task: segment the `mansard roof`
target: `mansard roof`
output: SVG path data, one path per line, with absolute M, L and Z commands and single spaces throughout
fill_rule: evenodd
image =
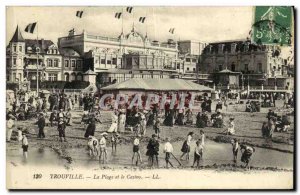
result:
M 25 41 L 18 26 L 17 27 L 13 36 L 10 42 L 25 42 Z
M 36 48 L 39 47 L 40 49 L 40 53 L 46 53 L 51 45 L 54 45 L 54 43 L 50 40 L 39 39 L 38 41 L 35 39 L 25 39 L 26 49 L 27 53 L 28 51 L 29 46 L 31 48 L 31 52 L 36 52 Z

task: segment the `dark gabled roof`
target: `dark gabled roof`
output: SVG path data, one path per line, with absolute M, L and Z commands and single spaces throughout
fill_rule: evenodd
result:
M 25 42 L 25 41 L 18 26 L 17 26 L 16 30 L 11 40 L 9 41 L 12 42 Z
M 40 53 L 45 53 L 47 52 L 49 47 L 54 44 L 51 40 L 47 40 L 41 39 L 37 41 L 36 39 L 25 39 L 25 45 L 27 53 L 28 47 L 31 47 L 31 51 L 34 52 L 36 52 L 36 48 L 39 47 L 40 49 Z

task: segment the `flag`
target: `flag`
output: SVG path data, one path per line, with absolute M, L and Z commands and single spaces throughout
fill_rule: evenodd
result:
M 131 13 L 133 9 L 133 7 L 127 7 L 126 10 L 128 13 Z
M 31 23 L 26 26 L 25 31 L 25 32 L 32 33 L 34 32 L 35 28 L 37 23 L 35 22 L 36 23 Z
M 255 8 L 254 23 L 252 27 L 252 32 L 251 36 L 252 38 L 252 42 L 261 44 L 284 45 L 291 45 L 291 40 L 293 28 L 292 24 L 293 20 L 293 7 L 289 6 L 257 6 Z
M 170 28 L 169 32 L 172 34 L 174 34 L 175 28 Z
M 139 22 L 144 23 L 146 18 L 147 17 L 140 17 L 139 20 Z
M 120 18 L 122 14 L 122 12 L 118 12 L 116 13 L 115 14 L 115 18 L 120 19 Z
M 77 17 L 82 18 L 83 12 L 84 11 L 77 11 L 76 14 Z

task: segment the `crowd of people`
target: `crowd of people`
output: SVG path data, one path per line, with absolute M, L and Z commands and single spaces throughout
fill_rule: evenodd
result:
M 140 150 L 141 145 L 147 136 L 146 131 L 153 131 L 146 147 L 147 151 L 148 161 L 150 167 L 158 166 L 159 162 L 159 153 L 162 131 L 161 125 L 173 127 L 174 125 L 179 126 L 195 126 L 200 129 L 200 139 L 196 140 L 193 148 L 193 143 L 194 132 L 189 132 L 183 144 L 181 150 L 182 154 L 179 161 L 173 153 L 172 139 L 167 136 L 164 140 L 163 152 L 165 153 L 165 159 L 166 167 L 174 167 L 174 162 L 170 159 L 175 159 L 180 166 L 183 160 L 190 161 L 190 151 L 193 150 L 194 157 L 193 166 L 199 167 L 205 148 L 205 137 L 203 128 L 208 127 L 221 128 L 220 133 L 227 135 L 236 135 L 234 117 L 229 117 L 228 122 L 224 122 L 224 118 L 223 109 L 228 107 L 226 98 L 219 99 L 214 110 L 212 107 L 212 99 L 208 95 L 204 95 L 198 113 L 194 113 L 189 107 L 187 103 L 182 109 L 175 105 L 173 109 L 167 102 L 164 109 L 159 108 L 158 103 L 151 105 L 150 109 L 141 109 L 136 106 L 129 108 L 128 105 L 122 108 L 113 109 L 111 116 L 111 126 L 102 133 L 100 139 L 95 137 L 97 125 L 102 123 L 102 117 L 99 105 L 99 97 L 92 94 L 73 94 L 69 95 L 62 93 L 52 93 L 48 95 L 42 93 L 37 97 L 26 93 L 15 93 L 14 97 L 7 100 L 7 141 L 11 141 L 12 132 L 15 127 L 15 121 L 30 120 L 35 119 L 38 130 L 37 137 L 44 140 L 47 136 L 44 130 L 46 126 L 53 128 L 57 128 L 58 136 L 60 142 L 67 142 L 66 129 L 67 126 L 72 126 L 72 111 L 75 109 L 82 112 L 81 124 L 84 124 L 85 132 L 83 137 L 87 139 L 90 157 L 99 157 L 99 163 L 107 163 L 107 143 L 110 143 L 113 152 L 117 153 L 117 146 L 121 137 L 126 136 L 127 132 L 131 132 L 133 148 L 132 163 L 137 165 L 142 162 L 142 154 Z M 270 110 L 267 117 L 269 121 L 262 124 L 262 136 L 265 138 L 271 138 L 274 131 L 287 132 L 290 124 L 289 117 L 285 115 L 280 117 Z M 241 161 L 247 168 L 255 148 L 244 144 L 240 144 L 236 138 L 232 140 L 233 161 L 237 163 L 237 157 L 239 146 L 242 153 Z M 18 128 L 18 141 L 21 141 L 24 154 L 27 158 L 28 144 L 26 128 Z M 256 104 L 251 101 L 247 101 L 246 106 L 252 112 L 260 112 Z M 292 106 L 293 97 L 290 97 L 288 104 Z

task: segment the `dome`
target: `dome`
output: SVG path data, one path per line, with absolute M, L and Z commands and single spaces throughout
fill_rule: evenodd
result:
M 144 38 L 140 33 L 136 32 L 133 28 L 132 31 L 126 35 L 125 34 L 125 39 L 126 39 L 131 42 L 143 42 L 144 40 Z

